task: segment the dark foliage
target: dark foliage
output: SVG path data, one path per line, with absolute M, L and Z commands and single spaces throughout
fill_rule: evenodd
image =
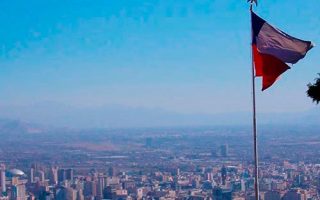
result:
M 319 77 L 315 79 L 316 82 L 312 84 L 310 82 L 308 85 L 307 95 L 311 98 L 312 98 L 312 100 L 318 104 L 320 101 L 320 74 L 319 72 Z

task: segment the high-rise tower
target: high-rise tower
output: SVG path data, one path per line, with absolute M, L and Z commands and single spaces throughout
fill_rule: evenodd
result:
M 5 169 L 5 165 L 3 164 L 1 165 L 0 166 L 0 176 L 1 182 L 0 180 L 1 184 L 1 193 L 4 194 L 6 193 L 6 180 Z

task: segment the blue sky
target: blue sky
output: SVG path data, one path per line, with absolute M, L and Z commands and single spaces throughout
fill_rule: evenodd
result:
M 5 105 L 12 104 L 27 105 L 45 101 L 52 101 L 70 105 L 83 106 L 96 106 L 114 104 L 138 107 L 156 108 L 185 113 L 217 113 L 247 111 L 251 111 L 250 66 L 250 27 L 248 5 L 245 0 L 135 0 L 61 0 L 49 1 L 32 0 L 28 1 L 4 0 L 0 2 L 1 9 L 0 16 L 0 43 L 1 47 L 0 66 L 0 104 Z M 320 49 L 316 46 L 306 57 L 281 77 L 275 85 L 265 92 L 260 92 L 261 80 L 257 79 L 258 112 L 293 112 L 311 109 L 315 107 L 305 94 L 306 85 L 314 79 L 319 71 Z M 320 5 L 318 0 L 261 0 L 255 11 L 273 25 L 294 36 L 320 44 Z

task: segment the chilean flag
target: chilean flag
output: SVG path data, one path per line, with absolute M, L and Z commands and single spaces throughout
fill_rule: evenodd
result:
M 280 75 L 290 68 L 286 63 L 294 64 L 304 57 L 309 50 L 314 46 L 311 41 L 306 41 L 299 39 L 293 37 L 272 26 L 253 12 L 251 10 L 252 26 L 252 48 L 253 60 L 255 68 L 255 76 L 262 77 L 262 90 L 264 90 L 271 86 L 277 79 Z

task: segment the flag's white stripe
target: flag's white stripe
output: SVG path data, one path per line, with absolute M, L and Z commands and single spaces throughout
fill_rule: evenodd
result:
M 304 41 L 293 37 L 273 27 L 267 23 L 264 23 L 256 39 L 257 48 L 259 52 L 272 55 L 276 57 L 284 62 L 289 63 L 295 63 L 304 57 L 308 50 L 312 48 L 312 45 L 310 45 L 310 42 Z

